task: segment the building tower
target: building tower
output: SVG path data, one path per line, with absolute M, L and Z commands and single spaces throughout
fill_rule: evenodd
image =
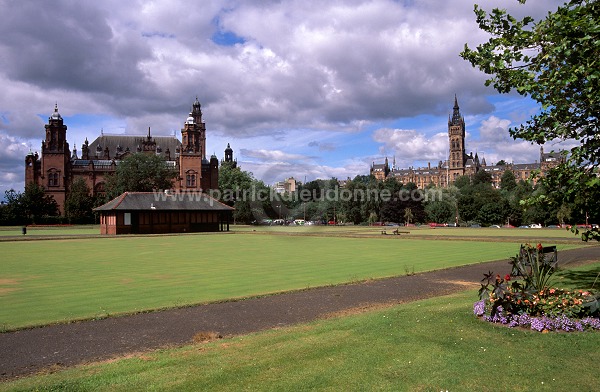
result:
M 201 105 L 197 96 L 195 102 L 193 103 L 191 115 L 194 119 L 195 124 L 195 128 L 198 133 L 198 140 L 200 147 L 200 152 L 203 159 L 206 158 L 206 126 L 203 121 L 202 116 Z
M 26 157 L 26 178 L 26 184 L 32 182 L 44 187 L 47 195 L 53 196 L 59 206 L 60 214 L 64 213 L 63 207 L 65 203 L 68 191 L 70 178 L 70 149 L 66 137 L 67 126 L 64 124 L 56 103 L 54 111 L 48 120 L 48 124 L 45 125 L 46 137 L 41 146 L 41 162 L 37 163 L 36 156 L 30 156 Z M 31 174 L 27 170 L 32 170 Z
M 233 157 L 233 149 L 231 148 L 229 143 L 228 142 L 227 147 L 224 151 L 224 158 L 221 164 L 227 163 L 230 167 L 235 168 L 237 167 L 237 162 Z
M 186 190 L 201 190 L 202 165 L 202 161 L 204 157 L 203 152 L 205 138 L 199 130 L 205 125 L 201 121 L 200 103 L 196 101 L 181 131 L 182 135 L 182 144 L 179 159 L 179 173 L 180 185 L 179 189 Z M 201 126 L 198 125 L 197 121 L 200 121 Z
M 448 122 L 449 150 L 448 165 L 448 174 L 449 176 L 448 183 L 452 183 L 460 176 L 464 175 L 465 171 L 465 161 L 466 157 L 465 148 L 465 124 L 464 117 L 461 115 L 456 95 L 453 109 L 453 113 Z

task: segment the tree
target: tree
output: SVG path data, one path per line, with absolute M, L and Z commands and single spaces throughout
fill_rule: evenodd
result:
M 558 211 L 556 215 L 558 220 L 561 225 L 565 225 L 565 222 L 568 221 L 571 217 L 571 210 L 566 204 L 562 204 Z
M 473 181 L 473 185 L 463 187 L 460 191 L 461 193 L 458 199 L 458 211 L 461 219 L 466 222 L 478 222 L 485 225 L 503 222 L 505 217 L 510 213 L 509 203 L 504 200 L 500 192 L 491 185 L 489 177 L 489 172 L 486 176 L 480 175 Z
M 490 173 L 485 170 L 481 169 L 483 170 L 480 170 L 473 176 L 472 183 L 473 186 L 480 184 L 492 184 L 492 177 Z
M 511 170 L 505 170 L 501 178 L 500 183 L 500 187 L 503 191 L 507 191 L 509 192 L 513 190 L 517 187 L 516 178 L 513 171 Z
M 65 210 L 65 215 L 71 223 L 85 223 L 93 221 L 93 216 L 92 209 L 94 205 L 94 198 L 90 194 L 90 190 L 85 181 L 81 178 L 77 178 L 72 184 L 64 206 Z
M 449 202 L 445 200 L 440 200 L 428 203 L 425 207 L 425 211 L 430 222 L 441 223 L 453 222 L 455 217 L 455 209 L 453 205 Z
M 410 223 L 413 218 L 413 214 L 411 208 L 405 208 L 404 211 L 404 217 L 407 225 L 410 224 Z
M 496 166 L 503 166 L 507 164 L 505 160 L 499 160 L 496 164 Z
M 220 200 L 226 204 L 233 206 L 235 210 L 233 215 L 236 222 L 250 223 L 256 218 L 264 219 L 267 215 L 262 212 L 255 215 L 253 208 L 257 207 L 252 205 L 252 200 L 255 200 L 253 192 L 257 192 L 255 180 L 251 172 L 244 171 L 239 167 L 235 166 L 229 162 L 224 162 L 221 166 L 219 172 L 219 180 Z
M 469 176 L 464 175 L 459 177 L 458 177 L 454 183 L 454 187 L 455 185 L 458 189 L 462 189 L 471 185 L 471 180 L 469 177 Z
M 524 124 L 510 130 L 511 136 L 541 144 L 554 139 L 579 141 L 566 157 L 566 162 L 559 166 L 557 175 L 571 173 L 563 178 L 566 189 L 561 193 L 547 186 L 547 197 L 539 200 L 543 203 L 547 202 L 561 206 L 564 200 L 593 188 L 600 189 L 600 178 L 590 174 L 597 170 L 600 160 L 599 118 L 600 108 L 600 67 L 597 62 L 600 57 L 600 41 L 598 33 L 600 2 L 591 0 L 571 0 L 538 22 L 528 16 L 518 19 L 508 14 L 505 10 L 493 9 L 489 15 L 476 4 L 475 9 L 476 18 L 480 28 L 491 35 L 490 39 L 473 50 L 466 45 L 460 56 L 490 76 L 485 85 L 492 85 L 500 94 L 514 91 L 539 103 L 541 109 Z M 597 198 L 594 205 L 585 207 L 591 210 L 598 210 Z M 548 183 L 545 176 L 541 183 Z
M 175 170 L 167 165 L 164 159 L 160 156 L 154 154 L 136 153 L 126 157 L 118 163 L 114 176 L 108 176 L 105 185 L 107 199 L 109 200 L 125 192 L 149 192 L 159 190 L 171 189 L 173 185 L 173 180 L 176 176 Z
M 39 222 L 39 219 L 46 216 L 55 216 L 59 215 L 57 202 L 52 196 L 45 194 L 45 188 L 34 183 L 26 184 L 25 191 L 21 196 L 19 200 L 23 213 L 34 223 Z
M 5 191 L 5 196 L 6 204 L 2 205 L 0 219 L 0 223 L 4 225 L 18 225 L 26 223 L 25 213 L 21 202 L 22 194 L 12 189 Z
M 501 201 L 490 202 L 483 204 L 477 214 L 476 220 L 484 226 L 488 226 L 494 224 L 502 224 L 504 221 L 508 211 L 508 203 L 504 200 L 499 200 Z

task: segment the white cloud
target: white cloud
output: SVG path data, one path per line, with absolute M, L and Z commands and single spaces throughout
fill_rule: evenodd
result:
M 323 1 L 311 0 L 254 1 L 222 0 L 198 3 L 160 0 L 145 3 L 110 0 L 98 3 L 55 0 L 51 6 L 42 0 L 23 2 L 0 2 L 4 22 L 0 26 L 0 83 L 4 88 L 0 100 L 0 132 L 37 144 L 43 136 L 43 123 L 57 100 L 63 117 L 95 114 L 99 119 L 77 130 L 68 123 L 68 139 L 80 145 L 84 137 L 95 138 L 108 117 L 122 132 L 139 133 L 151 126 L 154 134 L 168 134 L 180 128 L 197 94 L 202 104 L 210 137 L 249 142 L 245 149 L 285 152 L 280 161 L 293 163 L 309 153 L 293 149 L 319 140 L 319 154 L 311 164 L 323 165 L 319 173 L 345 174 L 348 169 L 326 161 L 333 151 L 342 154 L 339 143 L 312 138 L 295 145 L 289 141 L 316 132 L 336 134 L 347 133 L 347 138 L 360 137 L 360 131 L 390 127 L 389 122 L 420 115 L 445 116 L 454 93 L 459 95 L 463 112 L 473 115 L 491 114 L 494 108 L 485 97 L 493 92 L 482 85 L 485 77 L 458 56 L 465 42 L 478 43 L 486 38 L 476 25 L 472 0 L 442 1 L 342 0 Z M 393 141 L 383 142 L 384 150 L 396 153 L 410 166 L 410 159 L 436 160 L 445 155 L 441 137 L 417 130 L 413 137 L 399 131 L 391 134 Z M 528 2 L 524 5 L 499 3 L 495 5 L 538 16 L 562 2 L 553 0 L 545 2 Z M 234 45 L 217 44 L 211 39 L 217 32 L 228 32 L 242 39 Z M 363 153 L 355 158 L 362 159 L 376 154 L 377 144 L 365 145 Z M 250 141 L 257 138 L 268 143 L 258 148 Z M 386 131 L 380 130 L 375 138 L 382 137 Z
M 252 158 L 256 158 L 260 160 L 274 162 L 282 162 L 292 160 L 305 160 L 309 158 L 303 155 L 286 153 L 282 151 L 276 150 L 266 150 L 262 149 L 256 150 L 241 149 L 241 152 L 244 156 Z
M 373 137 L 376 142 L 383 144 L 381 151 L 382 155 L 387 155 L 391 163 L 391 158 L 395 156 L 397 167 L 408 167 L 415 161 L 423 162 L 427 161 L 436 164 L 438 161 L 447 159 L 448 143 L 448 138 L 447 133 L 438 133 L 428 138 L 426 135 L 415 130 L 391 129 L 380 129 L 374 132 Z

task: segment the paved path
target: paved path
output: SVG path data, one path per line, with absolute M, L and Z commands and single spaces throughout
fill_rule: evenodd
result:
M 266 329 L 310 321 L 334 313 L 356 308 L 381 304 L 406 302 L 453 293 L 464 289 L 477 287 L 484 273 L 491 270 L 504 275 L 510 271 L 507 261 L 503 260 L 412 275 L 339 286 L 318 288 L 257 298 L 110 318 L 102 320 L 51 326 L 0 334 L 0 381 L 41 371 L 46 368 L 64 367 L 169 346 L 183 345 L 192 341 L 194 335 L 199 332 L 216 332 L 224 336 L 238 335 Z M 559 257 L 562 264 L 592 260 L 600 260 L 600 246 L 595 246 L 560 252 Z

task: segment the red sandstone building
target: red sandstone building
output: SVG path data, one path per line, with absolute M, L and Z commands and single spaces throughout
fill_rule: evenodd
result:
M 59 212 L 64 213 L 64 205 L 69 193 L 70 186 L 76 178 L 83 178 L 91 192 L 94 196 L 103 194 L 106 176 L 115 172 L 117 166 L 122 159 L 130 154 L 140 153 L 157 154 L 164 158 L 166 164 L 175 168 L 178 174 L 173 183 L 173 189 L 177 191 L 189 191 L 200 192 L 218 188 L 218 177 L 219 161 L 215 155 L 206 158 L 206 127 L 203 121 L 200 102 L 196 99 L 192 106 L 192 109 L 181 130 L 181 142 L 176 137 L 152 136 L 149 128 L 146 136 L 115 135 L 101 135 L 90 144 L 86 138 L 79 157 L 76 147 L 71 152 L 66 134 L 67 128 L 56 106 L 45 127 L 45 138 L 42 143 L 40 156 L 31 152 L 25 157 L 25 184 L 34 183 L 44 187 L 47 194 L 53 196 L 59 207 Z M 225 160 L 233 160 L 233 150 L 227 145 Z

